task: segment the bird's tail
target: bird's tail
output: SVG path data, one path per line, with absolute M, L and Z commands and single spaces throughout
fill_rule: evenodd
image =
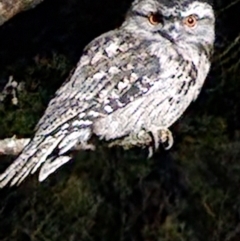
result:
M 44 181 L 50 174 L 56 171 L 59 167 L 68 162 L 71 158 L 70 156 L 60 156 L 56 157 L 53 157 L 46 160 L 46 161 L 41 168 L 39 174 L 39 178 L 38 178 L 40 182 Z
M 39 177 L 40 182 L 62 165 L 72 158 L 63 155 L 79 142 L 79 140 L 83 140 L 82 137 L 89 138 L 89 135 L 86 135 L 86 133 L 90 134 L 90 130 L 84 129 L 86 130 L 75 130 L 64 132 L 58 132 L 54 135 L 40 136 L 36 135 L 24 149 L 18 157 L 0 176 L 0 189 L 8 184 L 12 185 L 19 185 L 29 174 L 33 174 L 44 162 L 51 163 L 54 159 L 54 165 L 50 165 L 51 169 L 46 173 L 46 166 L 41 173 L 45 173 L 40 176 Z M 55 153 L 55 149 L 57 152 Z

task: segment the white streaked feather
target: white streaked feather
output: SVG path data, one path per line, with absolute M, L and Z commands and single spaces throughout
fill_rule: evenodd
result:
M 64 154 L 64 153 L 68 151 L 73 147 L 79 143 L 79 140 L 81 140 L 82 133 L 80 131 L 77 131 L 73 132 L 66 136 L 61 142 L 58 147 L 59 149 L 59 153 L 57 154 L 62 155 Z
M 33 174 L 46 159 L 52 152 L 56 147 L 61 140 L 62 140 L 63 136 L 59 136 L 58 138 L 54 138 L 53 136 L 49 137 L 43 141 L 38 148 L 38 150 L 34 156 L 29 159 L 27 163 L 20 172 L 16 174 L 11 182 L 11 186 L 16 184 L 18 185 L 27 177 L 29 173 Z
M 68 156 L 60 156 L 54 159 L 54 158 L 47 159 L 46 161 L 41 168 L 39 174 L 39 178 L 37 179 L 41 182 L 45 180 L 48 176 L 54 172 L 61 166 L 66 163 L 73 158 L 70 157 Z

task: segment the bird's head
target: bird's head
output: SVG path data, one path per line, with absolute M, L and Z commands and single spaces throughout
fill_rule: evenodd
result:
M 146 39 L 146 40 L 159 41 L 163 39 L 163 38 L 174 44 L 188 44 L 201 48 L 207 49 L 207 51 L 211 52 L 214 43 L 215 35 L 215 18 L 213 8 L 209 2 L 201 0 L 191 1 L 193 0 L 135 0 L 132 5 L 132 6 L 127 15 L 127 19 L 122 26 L 137 35 Z

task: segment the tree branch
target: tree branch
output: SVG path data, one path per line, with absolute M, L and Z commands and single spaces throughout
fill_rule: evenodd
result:
M 234 6 L 240 2 L 240 0 L 235 0 L 231 2 L 231 3 L 224 7 L 219 10 L 218 9 L 217 16 L 219 17 L 220 14 L 224 12 L 226 12 L 226 10 L 227 10 Z
M 33 8 L 37 5 L 43 1 L 44 0 L 0 0 L 0 25 L 1 25 L 8 20 L 14 16 L 18 13 L 22 11 L 29 10 L 27 9 Z
M 19 154 L 28 143 L 29 143 L 30 139 L 30 138 L 21 139 L 17 139 L 16 136 L 11 137 L 13 138 L 8 138 L 1 140 L 0 141 L 0 155 L 15 155 Z
M 106 142 L 108 147 L 110 148 L 116 146 L 120 146 L 124 149 L 127 150 L 132 148 L 133 147 L 142 147 L 140 148 L 148 147 L 149 153 L 149 157 L 153 156 L 152 155 L 154 150 L 152 146 L 154 142 L 152 135 L 147 132 L 143 131 L 137 134 L 133 134 L 122 138 Z M 0 155 L 18 155 L 23 149 L 30 141 L 32 139 L 28 138 L 17 139 L 15 135 L 11 138 L 7 138 L 2 140 L 0 140 Z M 94 144 L 88 144 L 83 145 L 79 143 L 80 144 L 75 146 L 70 150 L 72 151 L 85 150 L 90 149 L 94 150 L 95 148 Z M 169 144 L 171 140 L 166 140 L 166 143 Z M 159 139 L 160 137 L 162 138 L 163 137 L 159 135 Z
M 149 148 L 149 156 L 153 155 L 153 151 L 151 147 L 152 143 L 152 139 L 150 135 L 146 134 L 147 135 L 144 135 L 142 139 L 138 139 L 138 136 L 129 136 L 125 138 L 121 139 L 117 139 L 113 141 L 109 142 L 107 142 L 107 146 L 110 148 L 116 146 L 120 146 L 124 149 L 127 150 L 135 146 L 144 147 L 148 146 Z M 12 138 L 8 138 L 1 140 L 0 141 L 0 156 L 3 155 L 12 155 L 14 156 L 19 154 L 23 149 L 30 141 L 32 139 L 28 138 L 24 138 L 18 139 L 14 135 Z M 72 148 L 71 151 L 75 151 L 87 149 L 92 149 L 93 151 L 94 145 L 90 144 L 88 145 L 92 147 L 90 148 L 86 148 L 86 146 L 84 146 L 78 145 Z

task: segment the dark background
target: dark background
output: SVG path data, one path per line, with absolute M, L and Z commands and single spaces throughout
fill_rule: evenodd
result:
M 240 1 L 232 1 L 222 0 L 215 3 L 217 19 L 217 37 L 212 69 L 201 94 L 197 101 L 193 103 L 184 115 L 172 128 L 175 140 L 174 147 L 168 152 L 161 151 L 148 161 L 146 150 L 136 149 L 124 151 L 120 148 L 107 149 L 104 143 L 100 144 L 96 152 L 83 152 L 76 154 L 76 158 L 53 174 L 44 183 L 38 183 L 36 175 L 29 177 L 19 188 L 6 188 L 0 191 L 0 241 L 50 241 L 107 240 L 186 241 L 240 241 L 240 44 Z M 25 83 L 25 89 L 18 93 L 19 106 L 12 105 L 8 97 L 0 105 L 0 139 L 13 136 L 28 137 L 33 134 L 33 129 L 55 91 L 67 77 L 72 68 L 76 65 L 84 46 L 97 36 L 120 25 L 131 2 L 126 0 L 47 0 L 34 9 L 18 15 L 0 27 L 0 90 L 6 83 L 11 74 L 17 82 Z M 15 159 L 7 157 L 0 157 L 0 171 Z

